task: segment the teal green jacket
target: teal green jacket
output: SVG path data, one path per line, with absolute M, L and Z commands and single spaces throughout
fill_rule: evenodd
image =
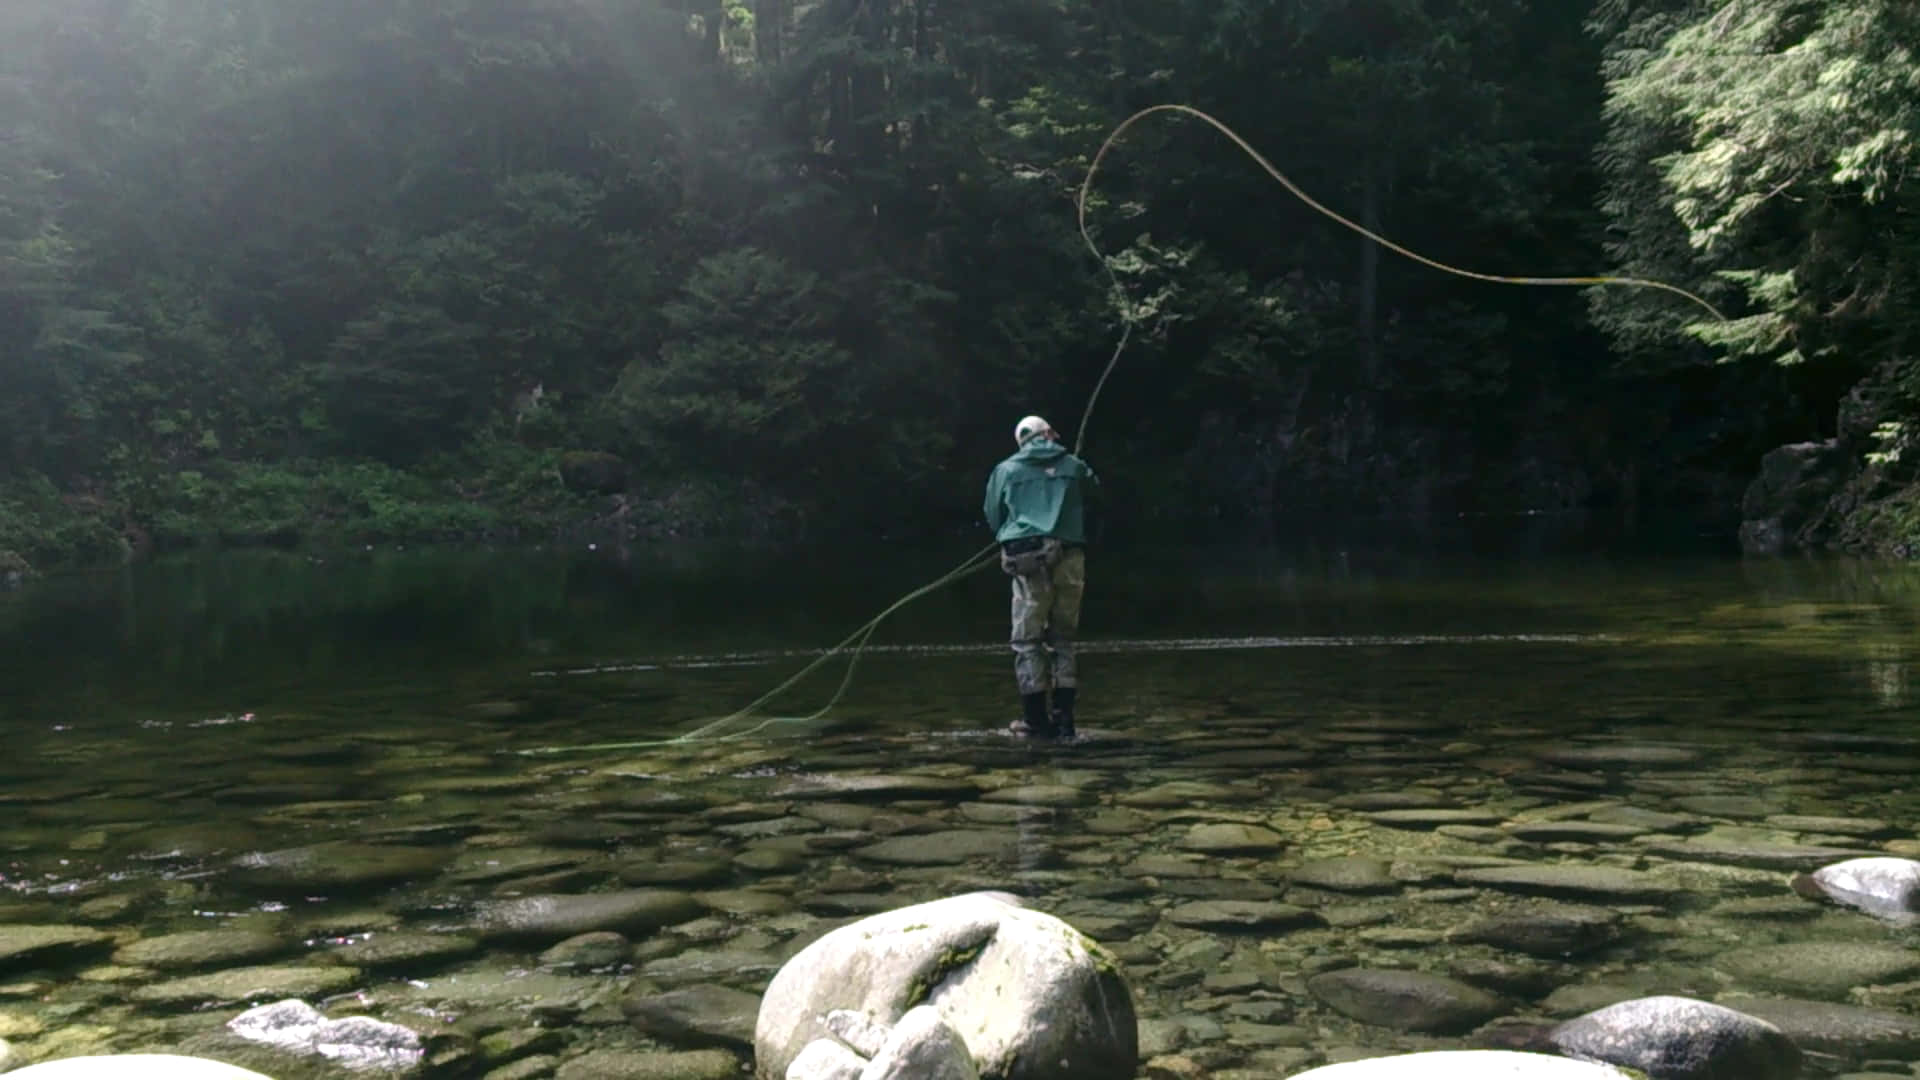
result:
M 984 507 L 985 519 L 999 542 L 1037 536 L 1052 536 L 1064 543 L 1085 544 L 1085 484 L 1096 479 L 1086 463 L 1055 442 L 1042 437 L 1030 440 L 1017 452 L 998 464 L 987 479 Z

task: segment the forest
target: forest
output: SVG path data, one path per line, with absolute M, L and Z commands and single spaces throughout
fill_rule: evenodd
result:
M 1329 515 L 1393 521 L 1530 512 L 1673 513 L 1758 550 L 1840 549 L 1904 556 L 1920 548 L 1920 6 L 1904 0 L 969 0 L 8 0 L 0 25 L 0 572 L 88 565 L 196 545 L 379 543 L 601 535 L 656 539 L 979 538 L 979 488 L 1025 412 L 1046 414 L 1101 472 L 1103 537 L 1275 535 Z M 1696 291 L 1727 318 L 1653 288 L 1520 288 L 1435 272 L 1313 213 L 1208 125 L 1168 113 L 1137 124 L 1107 155 L 1086 210 L 1100 259 L 1081 240 L 1075 199 L 1101 141 L 1138 108 L 1183 103 L 1220 118 L 1328 207 L 1432 259 L 1494 275 L 1636 275 Z M 1082 412 L 1124 326 L 1130 340 L 1082 433 Z

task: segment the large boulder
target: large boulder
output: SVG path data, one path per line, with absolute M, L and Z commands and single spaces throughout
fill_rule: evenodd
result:
M 1774 1024 L 1724 1006 L 1680 996 L 1663 995 L 1628 1000 L 1579 1016 L 1554 1028 L 1547 1036 L 1552 1047 L 1565 1056 L 1632 1068 L 1664 1080 L 1790 1080 L 1799 1074 L 1803 1055 L 1798 1046 Z
M 1123 1080 L 1136 1072 L 1138 1036 L 1132 995 L 1115 959 L 1092 940 L 1054 916 L 1024 908 L 1010 895 L 981 891 L 884 912 L 834 930 L 799 952 L 780 969 L 765 991 L 755 1026 L 755 1063 L 757 1080 L 786 1080 L 788 1067 L 812 1042 L 837 1038 L 827 1019 L 835 1011 L 864 1015 L 880 1030 L 891 1030 L 916 1006 L 930 1005 L 961 1040 L 982 1080 Z
M 1639 1080 L 1633 1075 L 1609 1065 L 1569 1059 L 1548 1054 L 1498 1050 L 1463 1050 L 1422 1052 L 1365 1059 L 1325 1066 L 1294 1075 L 1290 1080 Z
M 126 1054 L 74 1057 L 45 1062 L 7 1073 L 9 1080 L 125 1080 L 129 1077 L 137 1077 L 141 1080 L 272 1080 L 265 1075 L 218 1061 L 172 1054 Z

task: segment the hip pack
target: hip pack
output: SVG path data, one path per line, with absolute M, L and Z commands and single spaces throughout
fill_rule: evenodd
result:
M 1032 577 L 1048 573 L 1059 563 L 1063 549 L 1061 543 L 1053 537 L 1030 537 L 1006 542 L 1001 547 L 1000 560 L 1003 570 L 1012 577 Z

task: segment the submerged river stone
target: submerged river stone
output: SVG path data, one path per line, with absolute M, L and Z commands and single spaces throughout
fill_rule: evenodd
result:
M 1248 794 L 1245 790 L 1215 783 L 1199 781 L 1169 781 L 1152 787 L 1120 794 L 1115 800 L 1123 806 L 1146 809 L 1186 809 L 1194 806 L 1225 802 L 1232 803 L 1244 800 Z
M 1700 818 L 1691 815 L 1675 814 L 1627 805 L 1619 805 L 1597 809 L 1585 816 L 1591 822 L 1635 826 L 1649 832 L 1683 832 L 1702 828 L 1705 824 Z
M 537 848 L 511 848 L 507 849 L 483 849 L 467 851 L 456 857 L 446 871 L 446 880 L 466 884 L 490 882 L 573 867 L 591 858 L 578 852 L 555 851 Z
M 1401 885 L 1391 874 L 1389 864 L 1382 860 L 1359 855 L 1309 861 L 1290 871 L 1288 876 L 1294 884 L 1339 892 L 1358 893 L 1377 893 L 1397 890 Z
M 753 1045 L 754 1029 L 761 1002 L 760 996 L 719 985 L 701 984 L 661 993 L 636 992 L 623 999 L 620 1006 L 634 1026 L 643 1033 L 673 1045 L 692 1048 L 719 1047 L 750 1055 Z
M 288 950 L 288 944 L 270 935 L 238 930 L 210 930 L 185 932 L 143 939 L 124 946 L 114 953 L 113 961 L 118 964 L 167 970 L 236 966 L 270 958 Z
M 1711 817 L 1738 819 L 1760 819 L 1776 813 L 1780 810 L 1779 804 L 1773 800 L 1747 795 L 1700 795 L 1679 797 L 1674 800 L 1674 805 L 1682 810 Z
M 441 849 L 411 846 L 365 844 L 337 841 L 300 847 L 244 854 L 232 862 L 235 883 L 260 891 L 275 892 L 329 893 L 371 889 L 431 878 L 449 860 L 449 853 Z
M 1808 815 L 1777 814 L 1763 820 L 1766 825 L 1791 831 L 1853 837 L 1864 839 L 1884 839 L 1908 834 L 1907 830 L 1878 819 Z
M 622 862 L 615 868 L 616 876 L 623 882 L 629 885 L 690 887 L 716 885 L 727 882 L 733 877 L 734 867 L 731 859 L 712 856 L 691 858 L 649 859 L 636 859 Z
M 759 988 L 780 968 L 781 958 L 770 952 L 749 951 L 737 948 L 712 949 L 693 949 L 649 960 L 640 967 L 639 975 L 664 985 L 678 987 L 706 983 L 733 985 L 737 988 Z
M 362 939 L 316 954 L 316 959 L 368 969 L 389 969 L 420 968 L 453 961 L 472 954 L 480 945 L 474 938 L 460 935 L 395 932 L 374 932 Z
M 1149 876 L 1166 879 L 1214 877 L 1218 872 L 1212 860 L 1196 855 L 1163 854 L 1150 852 L 1141 855 L 1124 866 L 1121 873 L 1131 876 Z
M 306 999 L 334 994 L 352 988 L 361 979 L 358 969 L 334 966 L 262 966 L 240 968 L 197 976 L 168 980 L 135 989 L 130 996 L 133 1001 L 144 1004 L 184 1008 L 218 1006 L 292 998 Z
M 113 943 L 112 936 L 100 930 L 85 927 L 64 925 L 31 925 L 0 925 L 0 971 L 33 967 L 45 963 L 60 963 L 82 958 L 91 953 L 101 951 Z
M 741 1080 L 740 1063 L 734 1055 L 720 1050 L 698 1050 L 678 1052 L 653 1052 L 606 1050 L 596 1050 L 567 1061 L 557 1069 L 556 1080 Z
M 1821 998 L 1843 999 L 1853 988 L 1912 979 L 1920 975 L 1920 953 L 1893 945 L 1858 942 L 1802 942 L 1740 948 L 1721 955 L 1716 963 L 1738 981 L 1739 989 L 1762 989 Z
M 1751 842 L 1700 837 L 1687 840 L 1667 841 L 1648 844 L 1645 850 L 1652 854 L 1679 860 L 1771 870 L 1811 870 L 1829 863 L 1873 854 L 1867 851 L 1820 846 Z
M 1757 896 L 1723 901 L 1708 909 L 1708 916 L 1724 919 L 1755 920 L 1804 921 L 1821 916 L 1821 908 L 1794 896 Z
M 951 866 L 974 861 L 1009 861 L 1018 855 L 1019 835 L 1013 831 L 981 830 L 949 830 L 926 834 L 893 837 L 854 850 L 855 855 L 872 861 L 898 865 L 927 866 Z
M 1498 997 L 1464 982 L 1423 972 L 1386 969 L 1349 968 L 1315 975 L 1306 982 L 1310 993 L 1336 1011 L 1364 1023 L 1411 1032 L 1450 1034 L 1468 1031 L 1499 1014 L 1504 1006 Z
M 1802 1049 L 1857 1061 L 1873 1058 L 1911 1058 L 1920 1054 L 1920 1018 L 1891 1010 L 1800 999 L 1740 997 L 1723 999 L 1720 1003 L 1777 1026 Z
M 1513 823 L 1506 826 L 1505 832 L 1516 839 L 1537 843 L 1577 842 L 1588 843 L 1601 843 L 1625 841 L 1643 835 L 1647 830 L 1641 826 L 1585 821 L 1569 820 Z
M 624 962 L 632 951 L 632 945 L 624 935 L 610 931 L 595 931 L 568 938 L 552 946 L 540 954 L 539 961 L 541 966 L 560 971 L 586 971 L 609 968 Z
M 1308 909 L 1281 903 L 1234 900 L 1201 900 L 1178 905 L 1165 912 L 1165 918 L 1173 924 L 1195 929 L 1219 931 L 1270 931 L 1324 925 L 1324 919 Z
M 913 800 L 933 800 L 955 802 L 977 797 L 981 791 L 978 786 L 966 780 L 940 777 L 901 775 L 818 774 L 795 777 L 771 792 L 772 799 L 816 799 L 836 801 L 864 800 L 886 802 Z
M 1453 876 L 1459 883 L 1493 888 L 1511 892 L 1605 903 L 1662 903 L 1677 899 L 1685 892 L 1681 887 L 1644 872 L 1611 867 L 1562 864 L 1469 868 L 1456 871 Z
M 1213 854 L 1258 854 L 1276 852 L 1284 846 L 1284 840 L 1279 834 L 1260 826 L 1228 823 L 1193 825 L 1178 844 L 1182 849 Z
M 706 909 L 693 896 L 675 891 L 642 889 L 602 893 L 545 895 L 484 902 L 475 909 L 470 931 L 487 940 L 556 941 L 594 931 L 614 931 L 631 935 L 644 935 L 674 924 L 689 921 L 702 915 Z
M 1094 814 L 1086 819 L 1079 827 L 1087 833 L 1112 836 L 1133 836 L 1141 834 L 1152 828 L 1156 823 L 1154 818 L 1137 810 L 1122 808 L 1109 808 Z
M 1365 814 L 1366 819 L 1380 825 L 1410 830 L 1433 829 L 1445 825 L 1474 825 L 1489 826 L 1499 824 L 1503 819 L 1499 814 L 1484 810 L 1464 809 L 1407 809 L 1372 812 Z
M 146 829 L 117 841 L 115 846 L 130 856 L 144 860 L 194 860 L 257 848 L 266 842 L 265 834 L 251 827 L 230 822 L 209 822 L 164 825 Z
M 1502 912 L 1479 919 L 1455 931 L 1450 937 L 1457 942 L 1485 944 L 1530 955 L 1552 958 L 1578 956 L 1609 946 L 1619 940 L 1624 931 L 1624 919 L 1612 909 L 1582 905 L 1548 903 Z
M 739 916 L 752 917 L 776 915 L 792 910 L 793 902 L 788 896 L 769 891 L 746 889 L 703 892 L 696 894 L 696 898 L 710 910 Z
M 1442 792 L 1407 789 L 1405 790 L 1356 793 L 1338 796 L 1331 800 L 1330 806 L 1361 812 L 1374 812 L 1396 810 L 1451 809 L 1459 807 L 1458 801 Z
M 993 790 L 982 796 L 982 800 L 989 803 L 1021 805 L 1039 807 L 1072 807 L 1089 801 L 1090 795 L 1080 788 L 1056 784 L 1044 785 L 1019 785 Z
M 1649 768 L 1678 767 L 1696 764 L 1701 760 L 1700 752 L 1689 747 L 1634 743 L 1602 745 L 1580 745 L 1555 748 L 1541 752 L 1537 757 L 1544 762 L 1561 767 L 1577 769 L 1598 768 Z
M 428 1007 L 439 1012 L 495 1013 L 503 1009 L 522 1015 L 532 1009 L 549 1016 L 568 1016 L 609 1001 L 619 986 L 614 979 L 513 969 L 495 970 L 476 966 L 433 979 L 381 982 L 365 993 L 371 1007 L 398 1018 Z

